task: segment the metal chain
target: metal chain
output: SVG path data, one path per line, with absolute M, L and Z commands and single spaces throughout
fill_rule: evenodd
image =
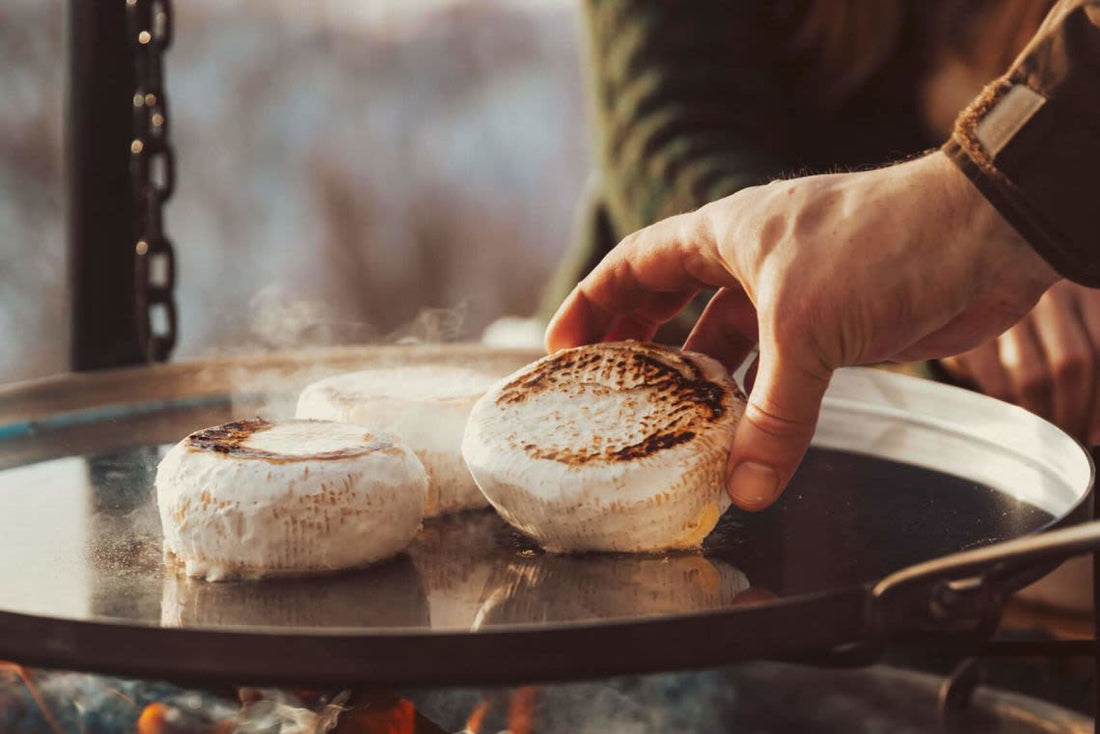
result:
M 138 339 L 148 361 L 164 361 L 177 341 L 177 312 L 173 294 L 175 279 L 175 257 L 172 243 L 163 232 L 163 209 L 175 186 L 175 155 L 169 140 L 168 102 L 164 87 L 163 58 L 172 41 L 172 16 L 170 0 L 126 0 L 128 32 L 135 58 L 136 86 L 133 101 L 133 137 L 130 149 L 130 166 L 136 217 L 135 242 L 135 302 Z

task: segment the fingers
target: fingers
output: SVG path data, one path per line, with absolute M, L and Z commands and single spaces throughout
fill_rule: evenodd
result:
M 1026 409 L 1045 418 L 1050 418 L 1050 381 L 1045 357 L 1029 318 L 1026 318 L 1000 336 L 997 341 L 1001 362 L 1011 382 L 1014 401 Z
M 632 315 L 615 320 L 601 340 L 612 342 L 632 339 L 642 341 L 649 341 L 654 337 L 661 324 L 654 320 L 638 314 Z
M 717 359 L 731 372 L 735 371 L 755 348 L 758 340 L 757 314 L 753 305 L 741 287 L 722 288 L 709 302 L 684 345 L 683 349 L 704 353 Z
M 701 288 L 734 285 L 736 281 L 719 256 L 707 220 L 693 213 L 663 220 L 624 239 L 577 287 L 563 303 L 551 320 L 546 333 L 546 348 L 550 351 L 603 340 L 610 334 L 620 338 L 624 335 L 648 333 L 653 326 L 668 320 L 682 309 Z
M 649 300 L 635 311 L 624 316 L 615 318 L 604 334 L 592 341 L 620 341 L 630 339 L 645 341 L 651 340 L 661 326 L 682 311 L 697 293 L 696 291 L 665 293 L 653 293 Z
M 764 509 L 775 501 L 790 479 L 806 451 L 813 434 L 822 400 L 832 372 L 823 368 L 807 368 L 790 359 L 777 358 L 773 347 L 762 344 L 757 376 L 744 417 L 738 425 L 729 461 L 727 488 L 733 502 L 742 509 L 753 511 Z
M 939 364 L 947 373 L 951 378 L 958 382 L 973 383 L 973 376 L 969 368 L 966 358 L 966 354 L 950 357 L 946 357 L 938 360 Z
M 1092 346 L 1093 364 L 1093 397 L 1083 436 L 1089 443 L 1100 443 L 1100 291 L 1083 289 L 1078 295 L 1077 304 L 1077 310 L 1079 318 Z
M 972 380 L 978 388 L 985 394 L 1000 400 L 1010 400 L 1012 395 L 1012 383 L 1002 363 L 997 341 L 992 340 L 967 353 L 967 361 Z
M 1100 340 L 1100 307 L 1094 316 L 1086 301 L 1089 292 L 1079 286 L 1066 284 L 1049 290 L 1026 317 L 996 340 L 958 356 L 942 360 L 943 366 L 952 374 L 968 381 L 988 395 L 1016 403 L 1048 419 L 1075 436 L 1085 437 L 1095 421 L 1100 398 L 1096 393 L 1096 339 Z
M 1093 397 L 1093 383 L 1094 369 L 1093 346 L 1070 292 L 1063 289 L 1052 289 L 1040 301 L 1032 313 L 1035 332 L 1045 355 L 1051 396 L 1051 420 L 1073 436 L 1083 436 L 1089 427 Z
M 970 383 L 983 393 L 1000 400 L 1011 401 L 1013 396 L 1013 386 L 1001 362 L 997 341 L 993 340 L 957 357 L 941 360 L 944 366 Z

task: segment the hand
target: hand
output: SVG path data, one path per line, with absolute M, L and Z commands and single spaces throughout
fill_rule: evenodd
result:
M 1098 387 L 1100 360 L 1100 292 L 1066 281 L 1056 284 L 1041 297 L 1037 305 L 1019 322 L 999 337 L 963 354 L 941 360 L 942 365 L 952 376 L 971 384 L 992 397 L 1015 403 L 1053 422 L 1082 441 L 1095 442 L 1100 438 L 1100 391 Z
M 837 367 L 889 360 L 925 359 L 959 353 L 991 339 L 1023 316 L 1058 277 L 940 152 L 920 159 L 874 171 L 807 177 L 746 189 L 694 212 L 667 219 L 625 238 L 569 296 L 548 326 L 548 350 L 604 340 L 651 338 L 659 325 L 673 317 L 701 288 L 720 288 L 700 318 L 684 347 L 712 354 L 733 369 L 759 340 L 758 374 L 730 453 L 728 488 L 735 505 L 754 511 L 770 505 L 788 482 L 808 446 L 831 374 Z

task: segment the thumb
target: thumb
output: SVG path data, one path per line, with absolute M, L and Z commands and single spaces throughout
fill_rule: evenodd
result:
M 815 428 L 823 397 L 833 371 L 822 367 L 808 370 L 790 360 L 777 357 L 773 349 L 766 349 L 762 343 L 757 376 L 744 415 L 737 428 L 727 470 L 727 489 L 734 504 L 743 509 L 751 511 L 761 510 L 774 503 L 790 479 L 807 450 Z

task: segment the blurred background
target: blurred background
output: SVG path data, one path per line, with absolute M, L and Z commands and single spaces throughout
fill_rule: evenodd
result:
M 181 339 L 173 359 L 273 347 L 420 338 L 478 338 L 497 317 L 530 315 L 575 229 L 576 208 L 590 165 L 578 45 L 580 33 L 577 3 L 567 0 L 191 0 L 176 4 L 176 37 L 167 59 L 167 82 L 180 185 L 167 210 L 166 227 L 177 248 Z M 68 369 L 68 329 L 62 141 L 64 97 L 63 4 L 60 0 L 0 0 L 0 383 Z

